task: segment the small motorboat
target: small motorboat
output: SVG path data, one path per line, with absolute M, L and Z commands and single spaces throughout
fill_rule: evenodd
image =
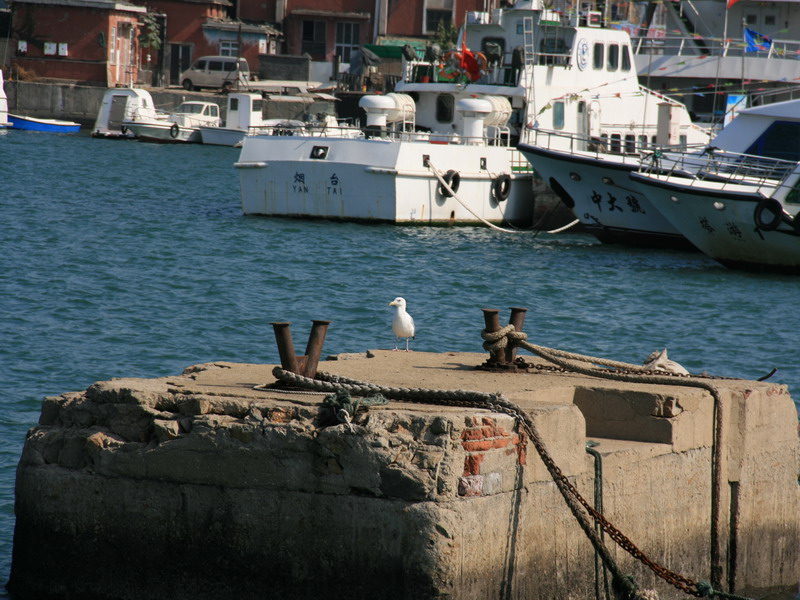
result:
M 219 108 L 215 102 L 185 101 L 169 114 L 158 110 L 151 106 L 147 107 L 142 106 L 129 118 L 122 120 L 121 125 L 122 130 L 133 132 L 140 141 L 168 143 L 201 143 L 200 125 L 219 127 L 221 122 Z
M 70 134 L 79 132 L 80 124 L 75 122 L 55 119 L 43 118 L 38 118 L 9 114 L 8 117 L 12 127 L 16 129 L 45 132 Z

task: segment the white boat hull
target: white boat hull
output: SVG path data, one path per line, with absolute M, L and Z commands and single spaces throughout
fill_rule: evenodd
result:
M 686 249 L 693 249 L 693 245 L 657 210 L 648 197 L 630 183 L 629 174 L 639 168 L 639 157 L 546 149 L 538 146 L 523 144 L 519 148 L 539 174 L 573 211 L 585 230 L 606 243 L 620 243 L 653 247 L 668 247 Z
M 502 173 L 512 174 L 511 162 L 512 150 L 498 146 L 441 145 L 418 142 L 391 142 L 378 139 L 353 139 L 285 136 L 254 136 L 245 139 L 237 167 L 240 172 L 242 209 L 245 214 L 418 224 L 434 224 L 479 223 L 481 219 L 494 223 L 505 222 L 530 227 L 533 213 L 532 179 L 530 173 L 513 175 L 508 198 L 498 202 L 492 195 L 493 180 Z M 455 197 L 445 197 L 436 190 L 440 184 L 426 161 L 442 173 L 452 169 L 460 173 L 460 183 Z M 325 148 L 325 158 L 310 158 L 320 148 Z
M 164 143 L 200 143 L 201 139 L 199 128 L 182 126 L 171 122 L 158 123 L 148 122 L 124 121 L 123 126 L 129 131 L 133 132 L 140 141 L 144 141 Z
M 760 270 L 800 273 L 800 233 L 790 225 L 782 222 L 775 231 L 767 231 L 757 228 L 755 222 L 755 209 L 763 196 L 754 192 L 753 187 L 728 185 L 726 190 L 704 189 L 700 186 L 691 187 L 669 184 L 664 177 L 633 175 L 632 182 L 650 198 L 654 206 L 698 248 L 708 256 L 729 267 Z M 792 212 L 796 215 L 800 210 L 800 206 L 794 205 Z
M 201 136 L 201 141 L 203 144 L 210 145 L 235 146 L 242 143 L 247 134 L 245 130 L 219 127 L 212 127 L 200 126 Z

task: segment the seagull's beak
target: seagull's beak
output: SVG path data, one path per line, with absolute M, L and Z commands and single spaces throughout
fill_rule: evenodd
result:
M 390 306 L 394 306 L 396 305 L 394 301 L 391 302 L 387 304 Z

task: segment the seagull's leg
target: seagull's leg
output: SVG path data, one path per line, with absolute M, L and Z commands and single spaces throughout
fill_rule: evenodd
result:
M 410 351 L 409 348 L 409 338 L 406 338 L 406 350 L 407 352 Z
M 399 350 L 399 338 L 397 337 L 396 336 L 395 341 L 396 341 L 395 348 L 394 350 L 397 351 Z

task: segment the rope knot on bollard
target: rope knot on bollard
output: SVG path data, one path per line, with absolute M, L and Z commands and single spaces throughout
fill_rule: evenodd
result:
M 513 324 L 509 324 L 493 332 L 488 332 L 485 328 L 481 332 L 481 336 L 484 340 L 483 344 L 483 348 L 487 351 L 491 353 L 502 350 L 508 347 L 518 346 L 520 342 L 527 340 L 527 334 L 523 332 L 517 332 Z

